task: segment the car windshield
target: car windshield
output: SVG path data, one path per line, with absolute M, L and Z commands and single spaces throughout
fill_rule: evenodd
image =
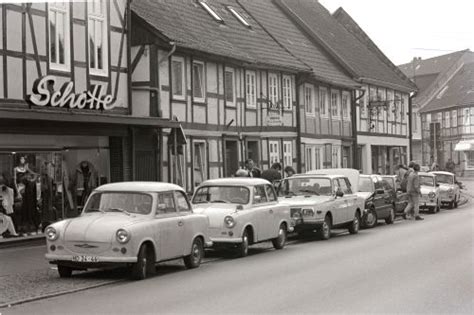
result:
M 250 191 L 247 187 L 241 186 L 205 186 L 198 189 L 195 194 L 192 202 L 193 204 L 208 203 L 223 203 L 244 204 L 248 204 L 249 202 Z
M 394 182 L 395 182 L 392 177 L 384 177 L 383 175 L 382 179 L 386 181 L 389 186 L 393 189 L 396 189 L 396 187 L 394 187 Z
M 362 192 L 373 192 L 374 190 L 374 186 L 371 179 L 368 177 L 360 177 L 359 180 L 359 191 Z
M 308 195 L 320 195 L 329 196 L 333 193 L 330 179 L 321 177 L 304 177 L 300 178 L 296 177 L 292 177 L 284 180 L 280 184 L 278 192 L 279 196 L 285 196 Z
M 84 209 L 84 213 L 98 212 L 121 212 L 128 215 L 133 214 L 149 214 L 152 209 L 152 196 L 146 193 L 128 192 L 97 192 L 90 196 Z
M 454 184 L 454 177 L 452 175 L 444 174 L 436 174 L 436 178 L 439 183 L 452 184 Z
M 429 186 L 434 187 L 434 177 L 428 176 L 419 176 L 419 181 L 420 185 Z

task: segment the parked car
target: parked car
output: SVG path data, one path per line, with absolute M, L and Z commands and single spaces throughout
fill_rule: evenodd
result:
M 207 215 L 210 221 L 209 234 L 215 247 L 231 247 L 237 249 L 238 256 L 242 257 L 247 256 L 249 246 L 256 243 L 271 240 L 275 249 L 281 249 L 285 246 L 287 239 L 287 233 L 293 231 L 293 224 L 291 219 L 289 206 L 278 202 L 276 193 L 272 184 L 266 180 L 257 178 L 225 178 L 204 181 L 197 189 L 192 200 L 195 212 Z
M 440 211 L 441 200 L 440 193 L 440 189 L 436 179 L 436 175 L 432 173 L 418 172 L 419 178 L 420 187 L 422 195 L 420 199 L 419 204 L 420 210 L 428 209 L 431 213 L 435 213 Z
M 195 268 L 199 266 L 204 254 L 204 247 L 212 244 L 208 236 L 209 221 L 206 216 L 194 213 L 187 197 L 182 188 L 174 184 L 153 182 L 123 182 L 103 185 L 95 189 L 88 199 L 80 216 L 55 223 L 46 228 L 47 250 L 46 259 L 57 266 L 60 277 L 70 277 L 73 270 L 81 270 L 111 266 L 129 266 L 134 279 L 142 279 L 154 273 L 156 262 L 178 258 L 183 258 L 187 268 Z
M 384 180 L 384 188 L 391 194 L 395 204 L 395 215 L 402 215 L 408 203 L 408 197 L 407 193 L 402 191 L 400 185 L 399 181 L 397 180 L 397 176 L 393 175 L 382 175 L 382 179 Z
M 449 172 L 439 171 L 431 172 L 436 175 L 436 180 L 439 184 L 441 204 L 447 206 L 452 209 L 457 208 L 460 197 L 460 187 L 458 183 L 454 174 Z
M 300 234 L 304 234 L 315 231 L 321 239 L 326 240 L 331 238 L 331 228 L 347 228 L 350 233 L 354 234 L 358 233 L 363 209 L 363 201 L 353 192 L 353 188 L 347 176 L 341 175 L 334 175 L 318 174 L 318 171 L 313 171 L 306 174 L 296 175 L 282 180 L 279 187 L 279 197 L 280 201 L 290 205 L 292 218 L 295 220 L 295 231 Z
M 388 224 L 392 224 L 395 219 L 395 212 L 396 206 L 395 201 L 395 197 L 392 193 L 392 189 L 380 175 L 360 175 L 359 180 L 359 190 L 358 195 L 365 199 L 365 209 L 362 224 L 363 222 L 363 227 L 372 228 L 377 225 L 378 220 L 384 220 Z

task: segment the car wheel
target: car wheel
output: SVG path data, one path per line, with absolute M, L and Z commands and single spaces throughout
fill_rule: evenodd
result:
M 327 214 L 321 227 L 318 231 L 318 235 L 321 240 L 327 240 L 330 238 L 331 234 L 331 225 L 332 227 L 331 219 Z
M 353 220 L 350 224 L 348 228 L 349 233 L 352 234 L 356 234 L 359 232 L 360 226 L 360 217 L 359 212 L 356 212 L 355 216 L 354 216 Z
M 248 255 L 249 243 L 249 238 L 247 230 L 245 230 L 242 236 L 242 240 L 241 244 L 238 247 L 238 252 L 237 250 L 238 257 L 245 257 Z
M 202 259 L 204 255 L 204 249 L 202 240 L 198 237 L 198 238 L 194 239 L 192 246 L 190 255 L 184 257 L 183 260 L 185 265 L 187 269 L 191 269 L 199 267 L 201 263 Z
M 366 216 L 365 223 L 365 227 L 370 228 L 372 228 L 376 226 L 378 221 L 377 214 L 374 208 L 371 208 L 367 214 Z
M 57 266 L 58 273 L 61 279 L 62 278 L 70 278 L 72 275 L 72 268 L 66 266 L 60 265 Z
M 153 254 L 148 249 L 146 245 L 141 245 L 137 258 L 137 262 L 132 265 L 131 274 L 133 279 L 138 280 L 145 279 L 148 275 L 152 275 L 154 272 L 154 261 Z
M 393 224 L 395 219 L 395 213 L 394 208 L 392 208 L 390 209 L 389 218 L 388 216 L 385 220 L 386 224 Z
M 287 239 L 287 232 L 285 224 L 281 224 L 279 228 L 278 237 L 273 239 L 272 242 L 273 245 L 275 249 L 283 249 L 286 243 Z

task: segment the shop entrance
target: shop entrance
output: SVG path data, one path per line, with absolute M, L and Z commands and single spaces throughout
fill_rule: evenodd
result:
M 236 140 L 225 140 L 225 174 L 223 174 L 227 177 L 230 177 L 235 174 L 239 167 L 239 160 L 238 141 Z
M 247 141 L 247 159 L 251 159 L 255 162 L 253 163 L 259 167 L 261 167 L 261 165 L 259 165 L 259 156 L 260 158 L 259 151 L 259 141 Z

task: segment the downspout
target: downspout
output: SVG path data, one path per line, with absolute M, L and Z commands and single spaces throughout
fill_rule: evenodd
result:
M 295 94 L 296 102 L 296 117 L 297 133 L 296 144 L 297 148 L 296 153 L 296 157 L 298 162 L 297 164 L 297 168 L 296 172 L 301 174 L 302 170 L 302 154 L 301 149 L 302 151 L 301 144 L 301 128 L 300 103 L 300 88 L 304 83 L 303 79 L 299 81 L 299 83 L 297 79 L 296 90 L 296 96 Z
M 413 159 L 413 155 L 412 151 L 413 147 L 412 143 L 413 139 L 412 130 L 412 116 L 413 112 L 412 110 L 413 100 L 417 93 L 416 92 L 412 92 L 409 97 L 408 108 L 408 127 L 409 147 L 409 160 L 412 161 Z
M 366 91 L 364 89 L 360 89 L 361 94 L 357 98 L 356 95 L 356 90 L 352 90 L 352 96 L 353 102 L 351 103 L 352 121 L 352 128 L 353 144 L 353 148 L 354 148 L 352 153 L 353 157 L 353 168 L 356 169 L 361 169 L 361 161 L 359 161 L 358 154 L 358 144 L 357 140 L 358 130 L 357 122 L 358 124 L 357 113 L 357 102 L 363 97 L 364 97 Z

